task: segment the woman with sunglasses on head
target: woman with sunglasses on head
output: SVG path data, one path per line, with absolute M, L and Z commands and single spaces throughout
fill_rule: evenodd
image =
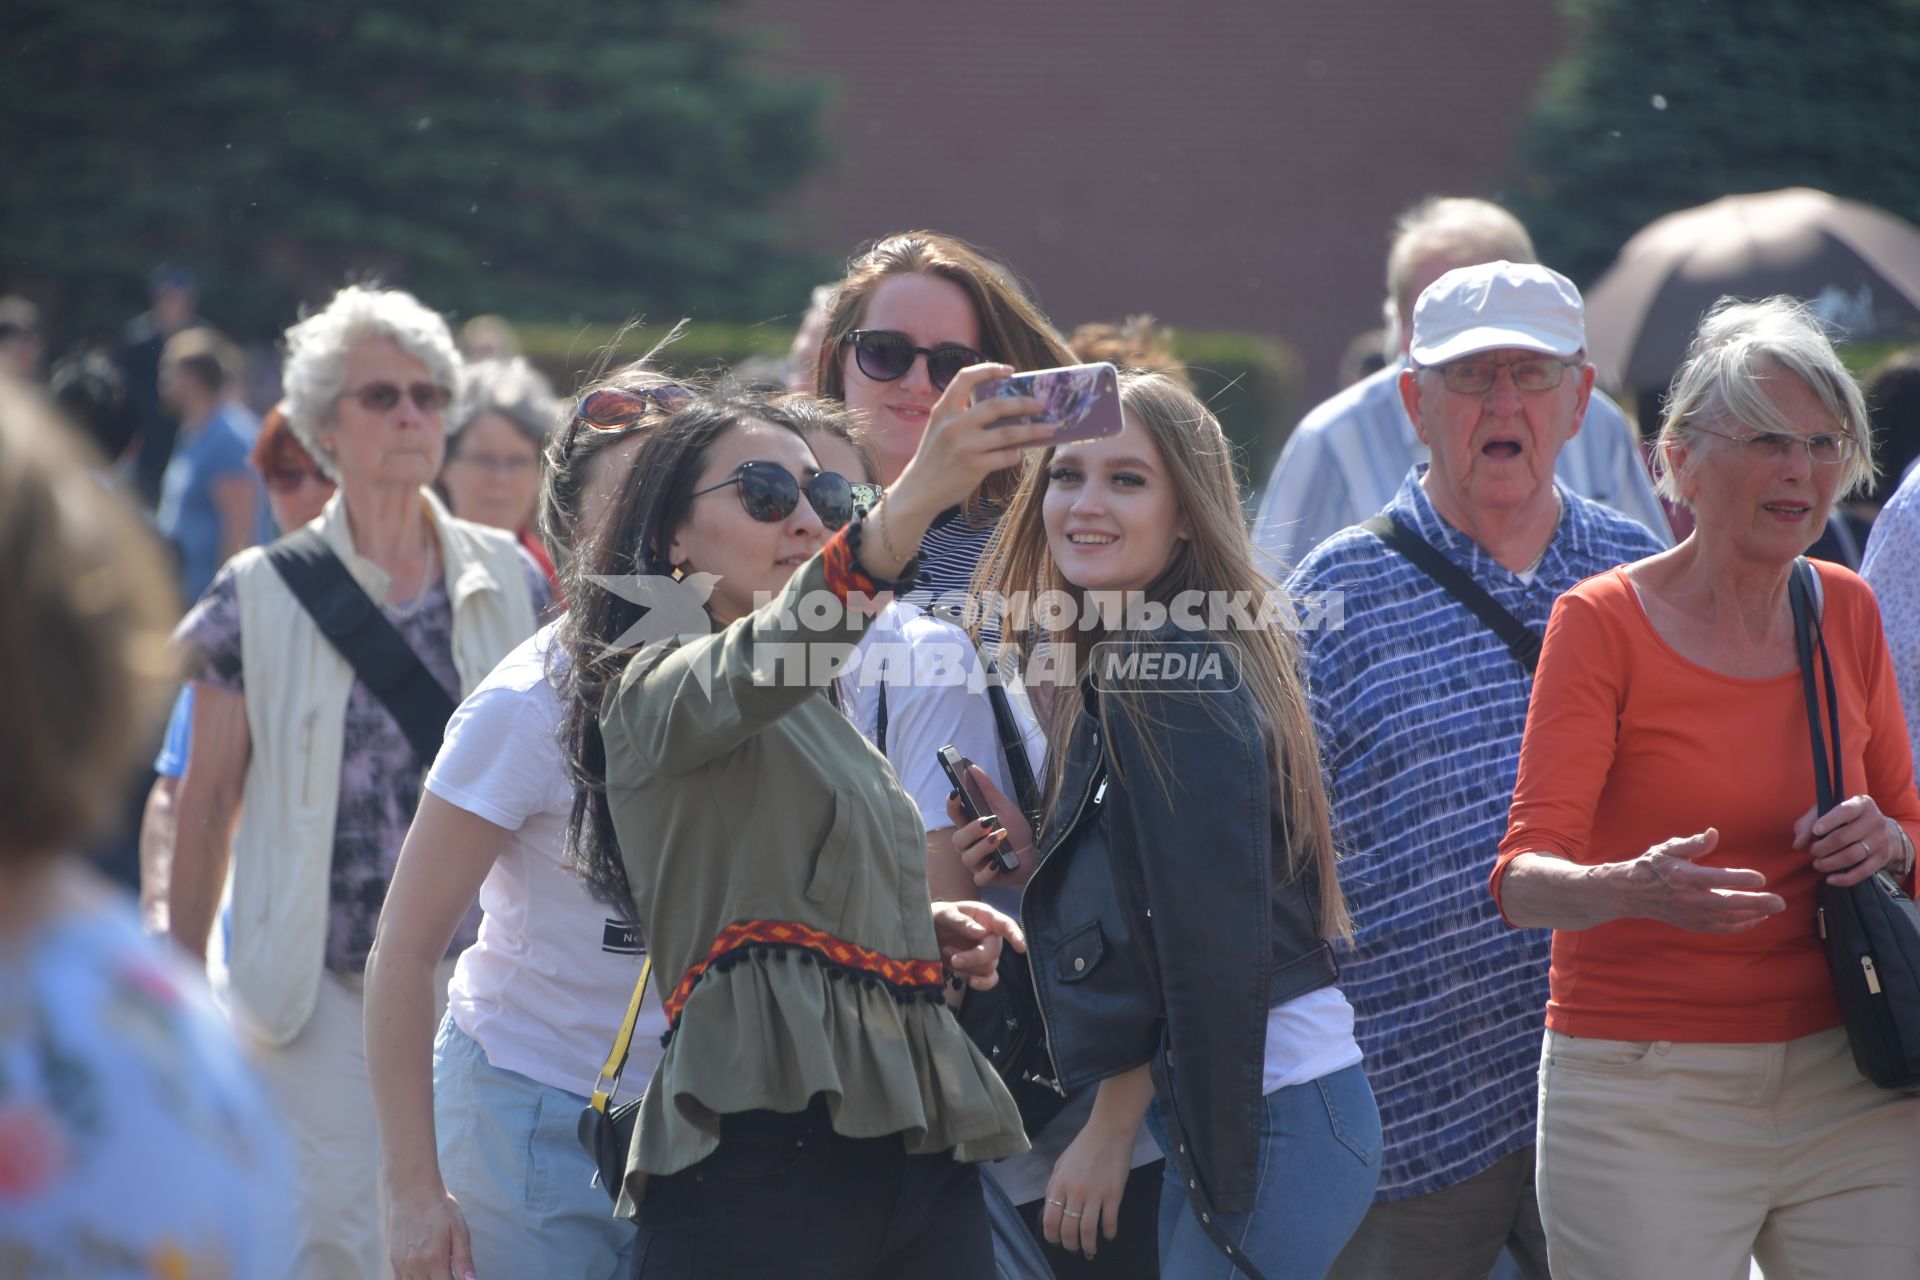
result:
M 787 1275 L 845 1280 L 911 1275 L 929 1280 L 990 1274 L 993 1254 L 973 1162 L 1025 1148 L 1013 1102 L 944 1006 L 946 974 L 990 986 L 1001 937 L 1019 938 L 1011 920 L 979 903 L 929 905 L 921 828 L 891 773 L 827 697 L 827 681 L 861 637 L 876 599 L 907 573 L 926 527 L 1045 429 L 996 423 L 1035 407 L 1020 398 L 939 415 L 877 509 L 859 519 L 845 478 L 821 471 L 805 440 L 812 424 L 839 411 L 810 400 L 696 399 L 647 436 L 597 555 L 572 576 L 574 606 L 561 632 L 573 665 L 568 727 L 579 794 L 569 848 L 595 896 L 633 913 L 659 970 L 671 1031 L 638 1116 L 622 1203 L 648 1238 L 638 1277 Z M 973 383 L 1006 370 L 985 365 L 957 376 L 941 408 L 965 404 Z
M 938 404 L 949 414 L 966 410 L 966 403 L 943 397 L 959 370 L 982 361 L 1002 362 L 1018 372 L 1069 365 L 1077 361 L 1046 319 L 1018 288 L 1012 272 L 958 239 L 929 231 L 912 231 L 885 237 L 854 258 L 828 306 L 814 385 L 818 395 L 841 401 L 863 418 L 871 431 L 882 485 L 891 485 L 912 458 Z M 919 604 L 963 596 L 1018 476 L 1022 460 L 1015 457 L 1006 468 L 987 477 L 932 522 L 919 549 L 919 569 L 909 597 Z
M 209 956 L 213 980 L 298 1141 L 300 1199 L 296 1275 L 381 1277 L 388 1268 L 379 1201 L 380 1144 L 364 1067 L 363 972 L 396 857 L 417 804 L 435 701 L 450 706 L 532 632 L 549 596 L 544 576 L 509 534 L 453 518 L 429 489 L 443 456 L 444 416 L 462 372 L 445 321 L 407 293 L 351 286 L 287 333 L 286 410 L 292 431 L 339 487 L 316 521 L 267 548 L 251 549 L 228 563 L 176 632 L 195 686 L 191 752 L 180 788 L 178 827 L 168 892 L 170 933 L 192 956 Z M 334 623 L 358 618 L 385 647 L 359 657 L 364 677 L 318 618 Z M 334 581 L 325 598 L 297 594 L 282 569 L 303 566 Z M 386 699 L 401 678 L 421 693 L 403 724 Z M 475 911 L 445 953 L 443 971 L 475 935 Z
M 619 1027 L 645 953 L 629 925 L 590 898 L 565 862 L 565 830 L 574 792 L 559 740 L 566 655 L 553 643 L 556 621 L 514 650 L 471 693 L 452 717 L 400 855 L 367 970 L 368 1067 L 382 1133 L 389 1252 L 396 1280 L 551 1274 L 610 1280 L 631 1271 L 635 1240 L 631 1224 L 613 1218 L 575 1129 L 597 1066 Z M 538 522 L 562 567 L 588 553 L 647 429 L 691 394 L 646 366 L 659 348 L 583 395 L 574 423 L 549 446 Z M 484 913 L 477 939 L 458 960 L 435 1039 L 431 980 L 476 893 Z M 665 1024 L 656 990 L 641 1007 L 625 1078 L 640 1084 L 650 1074 Z
M 955 847 L 983 885 L 1001 880 L 983 860 L 990 847 L 1016 848 L 1028 868 L 1021 913 L 1056 1080 L 1069 1092 L 1099 1082 L 1091 1117 L 1056 1162 L 1043 1204 L 1045 1237 L 1084 1254 L 1131 1247 L 1118 1231 L 1136 1133 L 1143 1116 L 1167 1157 L 1158 1216 L 1159 1267 L 1166 1276 L 1258 1274 L 1269 1279 L 1322 1277 L 1366 1212 L 1379 1175 L 1380 1127 L 1329 941 L 1349 931 L 1298 652 L 1283 626 L 1228 629 L 1209 606 L 1223 599 L 1281 601 L 1244 530 L 1228 440 L 1202 403 L 1163 374 L 1122 374 L 1123 432 L 1049 450 L 1023 478 L 978 583 L 1015 599 L 1062 591 L 1099 623 L 1008 618 L 1050 747 L 1040 839 L 993 793 L 1003 830 L 959 829 Z M 1117 613 L 1088 595 L 1117 597 Z

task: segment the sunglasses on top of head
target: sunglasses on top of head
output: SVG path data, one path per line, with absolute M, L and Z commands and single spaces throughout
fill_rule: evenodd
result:
M 845 340 L 853 346 L 857 368 L 871 380 L 883 382 L 897 381 L 908 373 L 917 357 L 924 355 L 927 359 L 927 378 L 936 391 L 944 391 L 959 371 L 984 359 L 980 353 L 959 343 L 944 343 L 932 348 L 917 346 L 904 334 L 896 331 L 863 329 L 850 332 Z
M 880 498 L 880 486 L 851 483 L 839 473 L 823 471 L 812 474 L 803 486 L 785 466 L 767 461 L 749 461 L 742 464 L 731 477 L 692 494 L 694 498 L 735 485 L 745 512 L 756 521 L 770 523 L 786 519 L 796 510 L 802 491 L 825 529 L 837 530 L 848 524 L 859 510 L 870 509 Z
M 668 414 L 693 399 L 693 392 L 677 384 L 664 383 L 640 389 L 609 387 L 591 392 L 581 400 L 571 421 L 561 451 L 563 456 L 569 453 L 576 433 L 583 424 L 597 431 L 610 432 L 622 431 L 636 423 L 652 409 Z

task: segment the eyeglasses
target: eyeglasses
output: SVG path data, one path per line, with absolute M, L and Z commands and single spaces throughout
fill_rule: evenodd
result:
M 1550 358 L 1530 358 L 1504 362 L 1469 358 L 1437 366 L 1426 366 L 1437 370 L 1446 389 L 1457 394 L 1474 395 L 1484 394 L 1492 389 L 1502 368 L 1510 371 L 1515 388 L 1522 392 L 1543 392 L 1560 386 L 1566 369 L 1579 366 L 1581 361 Z
M 333 488 L 333 481 L 320 468 L 275 467 L 267 470 L 263 477 L 269 488 L 280 493 L 292 493 L 310 480 Z
M 694 498 L 737 484 L 742 506 L 753 520 L 770 523 L 786 519 L 796 510 L 803 489 L 793 474 L 780 464 L 763 461 L 748 461 L 726 480 L 693 493 Z M 815 472 L 805 483 L 804 491 L 811 506 L 825 528 L 836 531 L 851 522 L 858 501 L 855 490 L 877 490 L 877 486 L 854 486 L 837 472 Z
M 1763 432 L 1748 436 L 1740 436 L 1720 431 L 1694 423 L 1688 423 L 1686 427 L 1735 442 L 1752 454 L 1774 460 L 1786 459 L 1795 447 L 1804 448 L 1809 458 L 1816 463 L 1829 465 L 1841 462 L 1849 456 L 1855 443 L 1851 437 L 1845 434 L 1823 433 L 1805 436 L 1791 433 Z
M 571 421 L 561 448 L 561 457 L 569 456 L 577 430 L 583 424 L 602 432 L 622 431 L 638 422 L 651 408 L 670 413 L 694 398 L 691 391 L 677 384 L 665 383 L 646 388 L 632 389 L 612 387 L 595 390 L 582 399 Z
M 501 455 L 482 453 L 457 453 L 447 460 L 467 464 L 490 475 L 518 475 L 536 467 L 538 463 L 538 456 L 512 455 Z
M 398 384 L 382 381 L 365 384 L 360 387 L 342 391 L 339 398 L 352 398 L 367 412 L 380 413 L 391 411 L 399 404 L 404 394 L 420 412 L 432 412 L 444 410 L 452 402 L 453 392 L 447 387 L 436 383 L 416 382 L 403 389 Z
M 886 330 L 855 330 L 847 335 L 846 341 L 853 345 L 857 367 L 870 379 L 882 382 L 896 381 L 908 373 L 917 357 L 926 355 L 928 380 L 936 390 L 944 391 L 960 370 L 984 360 L 980 353 L 959 343 L 944 343 L 932 348 L 916 346 L 904 333 Z

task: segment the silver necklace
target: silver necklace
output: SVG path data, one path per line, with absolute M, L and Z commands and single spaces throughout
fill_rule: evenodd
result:
M 437 562 L 437 539 L 430 537 L 428 544 L 428 556 L 420 585 L 413 598 L 404 604 L 389 604 L 385 606 L 386 613 L 392 618 L 399 620 L 411 618 L 420 610 L 435 580 L 434 570 Z

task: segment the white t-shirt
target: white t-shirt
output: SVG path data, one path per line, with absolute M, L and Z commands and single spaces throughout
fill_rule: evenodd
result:
M 939 748 L 950 745 L 981 767 L 1005 796 L 1014 796 L 985 684 L 985 672 L 970 638 L 960 628 L 907 603 L 894 602 L 881 611 L 859 643 L 856 660 L 840 678 L 841 703 L 851 722 L 871 741 L 878 743 L 877 726 L 883 685 L 888 718 L 885 752 L 902 786 L 916 806 L 927 831 L 953 826 L 945 804 L 952 786 L 936 759 Z M 1036 780 L 1045 749 L 1038 725 L 1028 720 L 1022 727 Z
M 590 1092 L 619 1028 L 644 956 L 635 931 L 607 906 L 593 900 L 564 860 L 564 840 L 574 795 L 558 738 L 565 709 L 544 665 L 557 623 L 547 625 L 507 655 L 456 710 L 424 786 L 437 797 L 512 833 L 479 891 L 483 917 L 476 942 L 460 955 L 448 993 L 455 1024 L 482 1046 L 490 1064 L 583 1097 Z M 660 1059 L 667 1023 L 659 995 L 664 976 L 655 973 L 637 1021 L 619 1098 L 637 1097 Z

